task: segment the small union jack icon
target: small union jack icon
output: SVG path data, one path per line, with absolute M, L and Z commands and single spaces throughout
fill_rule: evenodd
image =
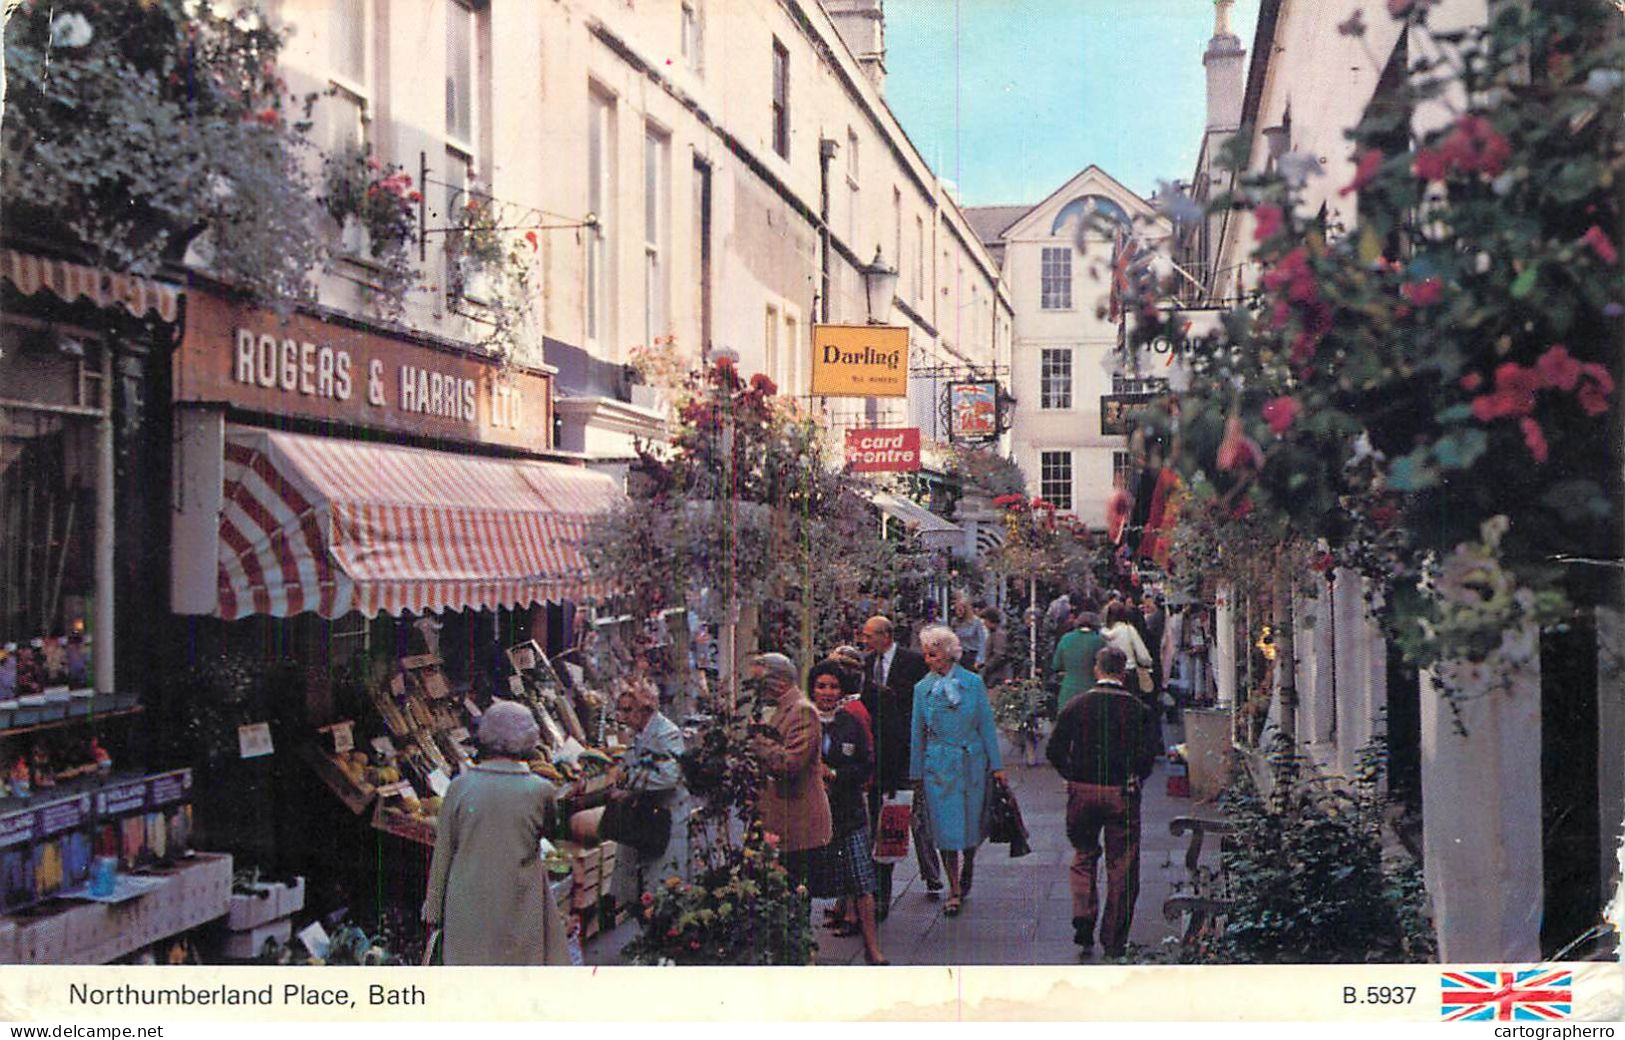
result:
M 1443 1021 L 1542 1021 L 1562 1019 L 1570 1016 L 1572 1005 L 1572 973 L 1567 970 L 1533 969 L 1518 971 L 1463 971 L 1443 973 L 1441 977 L 1441 1016 Z

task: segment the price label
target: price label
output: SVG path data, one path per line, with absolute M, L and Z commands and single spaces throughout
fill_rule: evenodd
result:
M 443 797 L 449 788 L 451 781 L 442 769 L 436 768 L 430 772 L 427 779 L 432 792 L 435 796 Z
M 269 722 L 262 722 L 238 727 L 240 758 L 245 759 L 267 756 L 275 753 Z
M 373 737 L 370 742 L 375 751 L 387 762 L 392 762 L 398 755 L 397 750 L 388 736 Z
M 333 750 L 335 754 L 342 754 L 354 749 L 354 725 L 353 720 L 345 720 L 323 728 L 331 737 L 333 744 Z

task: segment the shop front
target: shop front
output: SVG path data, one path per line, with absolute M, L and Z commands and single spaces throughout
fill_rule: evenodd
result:
M 179 694 L 167 720 L 190 746 L 177 749 L 203 773 L 198 827 L 271 878 L 309 877 L 310 907 L 323 912 L 346 906 L 371 929 L 419 902 L 439 796 L 473 753 L 471 737 L 481 712 L 496 697 L 526 700 L 538 714 L 550 744 L 596 745 L 603 705 L 553 661 L 567 646 L 577 608 L 602 596 L 581 552 L 589 527 L 623 497 L 614 479 L 552 455 L 552 373 L 498 362 L 443 341 L 379 330 L 335 314 L 302 311 L 285 317 L 219 296 L 194 292 L 174 369 L 175 415 L 171 592 Z M 293 922 L 283 918 L 255 924 L 263 937 L 286 943 Z

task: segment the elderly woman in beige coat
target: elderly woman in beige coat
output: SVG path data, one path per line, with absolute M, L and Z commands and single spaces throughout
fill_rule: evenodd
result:
M 782 654 L 766 653 L 754 660 L 767 698 L 776 707 L 770 724 L 773 732 L 755 738 L 754 749 L 766 774 L 756 805 L 763 829 L 777 836 L 786 869 L 799 882 L 806 882 L 812 852 L 831 842 L 833 831 L 832 816 L 823 781 L 823 766 L 820 752 L 822 729 L 816 710 L 801 690 L 794 664 Z
M 551 896 L 538 848 L 555 808 L 553 786 L 532 773 L 525 761 L 539 739 L 539 727 L 528 708 L 510 701 L 497 701 L 485 713 L 479 725 L 480 761 L 452 781 L 441 807 L 424 911 L 425 921 L 443 928 L 443 962 L 448 965 L 568 965 L 569 959 L 564 923 Z

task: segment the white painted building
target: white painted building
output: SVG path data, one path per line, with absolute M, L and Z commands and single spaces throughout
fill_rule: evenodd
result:
M 1103 432 L 1102 396 L 1142 390 L 1142 384 L 1112 372 L 1120 324 L 1108 313 L 1109 279 L 1115 235 L 1098 228 L 1101 217 L 1148 244 L 1166 238 L 1171 230 L 1146 201 L 1092 164 L 1035 206 L 978 207 L 968 211 L 985 241 L 999 256 L 1014 304 L 1015 324 L 1011 384 L 1018 403 L 1011 432 L 1011 454 L 1029 478 L 1029 491 L 1096 528 L 1105 527 L 1106 502 L 1117 480 L 1126 479 L 1132 466 L 1125 435 Z
M 634 387 L 626 367 L 639 347 L 655 346 L 693 364 L 722 350 L 734 353 L 744 374 L 764 372 L 788 393 L 808 394 L 813 322 L 865 323 L 869 318 L 860 268 L 879 257 L 900 272 L 893 306 L 875 319 L 909 327 L 912 370 L 909 401 L 810 400 L 834 424 L 919 425 L 928 442 L 943 439 L 937 404 L 949 373 L 1008 366 L 1012 308 L 997 267 L 884 103 L 884 17 L 876 0 L 668 0 L 640 3 L 508 0 L 283 0 L 280 14 L 298 28 L 288 55 L 293 89 L 335 89 L 318 104 L 319 141 L 367 140 L 378 157 L 455 186 L 473 182 L 536 228 L 533 326 L 522 356 L 557 369 L 558 447 L 599 459 L 627 458 L 634 437 L 660 437 L 667 403 L 650 387 Z M 422 282 L 404 316 L 409 325 L 478 340 L 479 318 L 463 318 L 445 290 L 444 236 L 430 233 Z M 367 291 L 342 273 L 324 284 L 323 298 L 343 308 L 365 309 Z M 430 188 L 427 227 L 444 227 L 452 188 Z

